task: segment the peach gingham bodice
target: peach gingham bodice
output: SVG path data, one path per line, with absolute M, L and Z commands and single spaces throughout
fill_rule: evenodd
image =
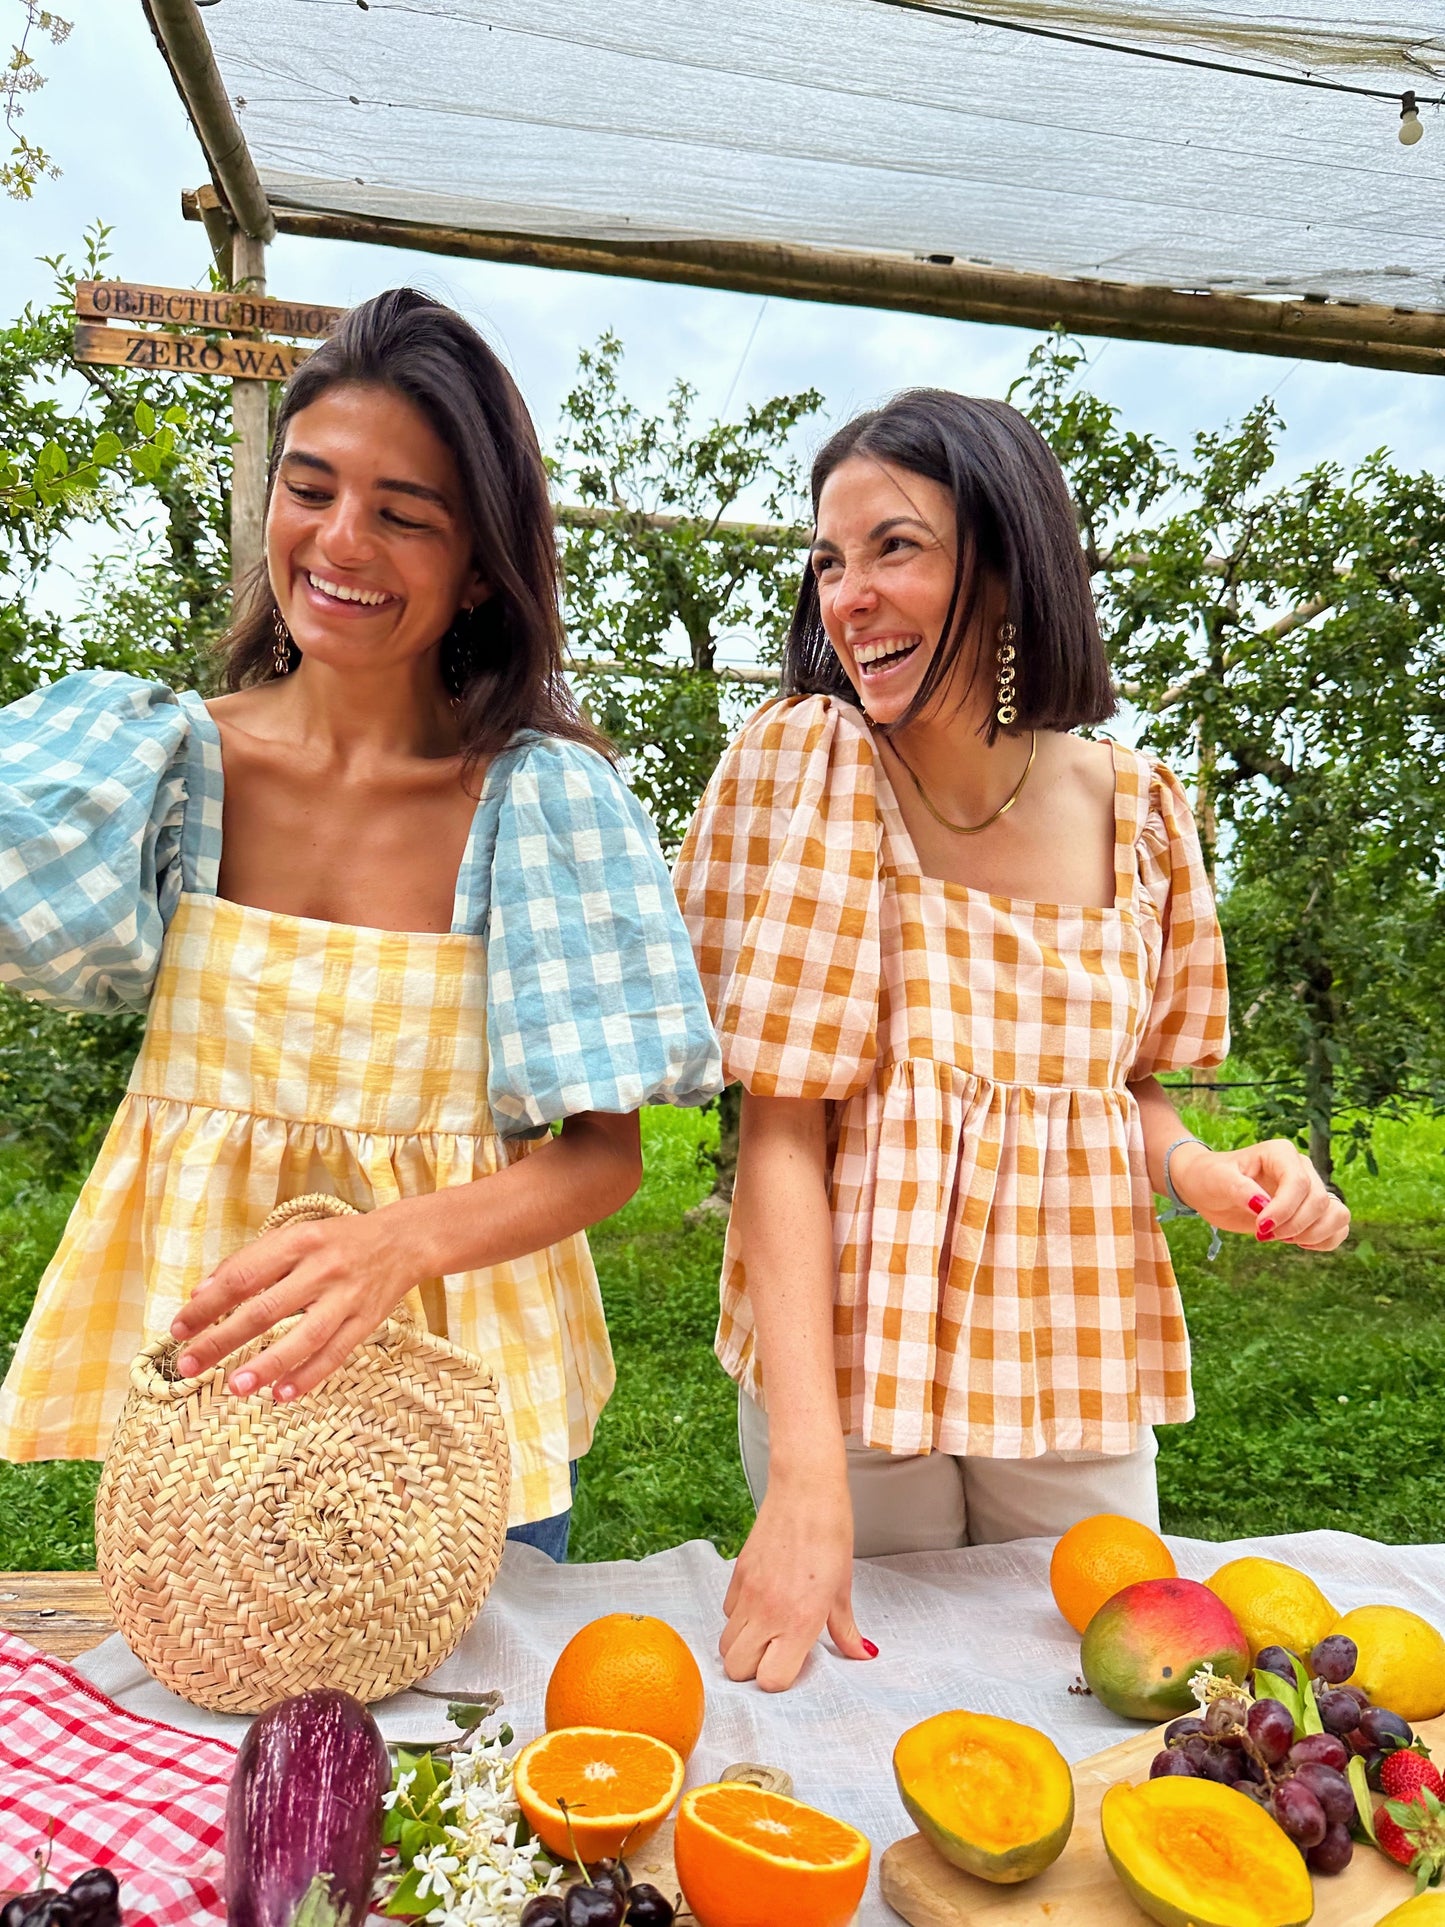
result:
M 1129 1453 L 1146 1425 L 1191 1417 L 1188 1341 L 1177 1286 L 1154 1210 L 1132 1082 L 1161 1070 L 1222 1061 L 1228 1042 L 1224 961 L 1213 899 L 1186 801 L 1173 776 L 1137 753 L 1115 745 L 1115 901 L 1107 907 L 1052 905 L 996 896 L 923 874 L 864 717 L 829 697 L 803 697 L 772 704 L 750 722 L 719 765 L 684 846 L 674 877 L 731 1077 L 755 1094 L 824 1099 L 836 1264 L 835 1363 L 845 1432 L 888 1451 L 1027 1458 L 1049 1451 Z M 732 1236 L 726 1248 L 717 1349 L 724 1366 L 752 1395 L 766 1400 L 745 1269 Z

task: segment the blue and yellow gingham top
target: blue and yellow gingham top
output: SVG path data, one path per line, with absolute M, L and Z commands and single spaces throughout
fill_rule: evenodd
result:
M 362 1209 L 489 1175 L 559 1119 L 588 1109 L 625 1114 L 648 1102 L 701 1103 L 721 1085 L 719 1052 L 652 824 L 609 763 L 585 747 L 528 733 L 492 760 L 482 783 L 448 934 L 385 932 L 269 913 L 218 898 L 223 782 L 219 735 L 202 699 L 115 673 L 71 676 L 0 712 L 0 983 L 73 1010 L 148 1010 L 147 1035 L 128 1092 L 45 1278 L 0 1396 L 0 1458 L 91 1457 L 105 1451 L 135 1350 L 163 1332 L 197 1280 L 254 1232 L 274 1202 L 303 1190 L 330 1189 Z M 513 1522 L 549 1516 L 569 1503 L 568 1461 L 585 1449 L 614 1377 L 594 1271 L 581 1236 L 521 1261 L 423 1286 L 420 1307 L 432 1327 L 488 1359 L 498 1373 L 514 1459 Z

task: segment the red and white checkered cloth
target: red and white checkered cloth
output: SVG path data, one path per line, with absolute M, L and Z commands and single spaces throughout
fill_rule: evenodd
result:
M 224 1920 L 223 1875 L 224 1808 L 236 1749 L 129 1714 L 62 1663 L 43 1655 L 19 1638 L 0 1631 L 0 1891 L 34 1886 L 34 1852 L 50 1847 L 50 1884 L 64 1885 L 91 1864 L 109 1867 L 119 1879 L 125 1927 L 186 1927 Z

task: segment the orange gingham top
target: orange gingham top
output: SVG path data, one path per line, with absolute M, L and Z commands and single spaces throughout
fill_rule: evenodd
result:
M 1190 811 L 1177 780 L 1161 766 L 1115 745 L 1116 901 L 1107 909 L 1007 899 L 923 875 L 863 714 L 816 695 L 771 703 L 752 719 L 718 765 L 686 840 L 674 879 L 732 1079 L 754 1094 L 826 1100 L 837 1283 L 834 1320 L 837 1380 L 845 1432 L 886 1451 L 1028 1458 L 1053 1450 L 1127 1454 L 1148 1425 L 1192 1416 L 1188 1342 L 1177 1285 L 1154 1210 L 1137 1105 L 1127 1084 L 1159 1071 L 1220 1062 L 1228 1050 L 1226 969 L 1215 908 Z M 753 1396 L 763 1396 L 746 1273 L 729 1234 L 716 1350 L 724 1366 Z

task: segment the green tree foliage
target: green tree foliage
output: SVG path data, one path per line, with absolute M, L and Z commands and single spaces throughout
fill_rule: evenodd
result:
M 19 41 L 12 46 L 9 58 L 0 68 L 0 107 L 12 145 L 8 159 L 0 161 L 0 191 L 15 199 L 30 199 L 41 179 L 58 177 L 59 168 L 49 154 L 22 134 L 18 125 L 27 99 L 46 83 L 30 50 L 31 37 L 48 38 L 54 46 L 65 42 L 72 24 L 38 5 L 38 0 L 17 0 L 23 21 Z
M 81 268 L 54 257 L 55 299 L 42 309 L 32 305 L 0 331 L 0 700 L 10 701 L 38 683 L 79 667 L 125 668 L 179 686 L 209 686 L 209 646 L 229 613 L 226 529 L 230 446 L 229 395 L 226 384 L 81 365 L 73 360 L 75 282 L 102 277 L 109 259 L 108 230 L 98 224 L 86 237 Z M 44 577 L 108 534 L 115 547 L 82 575 L 80 609 L 62 626 L 39 602 Z
M 209 648 L 229 609 L 225 531 L 229 396 L 224 384 L 168 381 L 128 371 L 81 367 L 72 360 L 75 268 L 56 258 L 56 298 L 0 329 L 0 701 L 7 702 L 68 671 L 89 667 L 119 668 L 180 687 L 207 687 L 213 676 Z M 64 1170 L 83 1157 L 120 1097 L 140 1035 L 140 1019 L 67 1014 L 0 992 L 0 1136 L 25 1140 L 48 1171 Z M 81 573 L 79 609 L 63 624 L 38 599 L 49 571 L 62 572 L 75 550 L 98 539 L 116 545 Z M 107 263 L 106 230 L 98 227 L 86 239 L 82 274 L 99 279 Z
M 801 508 L 802 476 L 789 443 L 795 429 L 822 405 L 816 390 L 774 398 L 731 423 L 698 420 L 696 391 L 682 380 L 673 385 L 664 414 L 648 416 L 620 391 L 621 342 L 609 333 L 580 356 L 579 381 L 567 397 L 553 468 L 560 499 L 588 513 L 563 523 L 562 564 L 572 654 L 592 713 L 628 756 L 633 777 L 669 851 L 679 844 L 702 788 L 735 726 L 769 691 L 719 674 L 718 649 L 728 631 L 745 631 L 765 661 L 778 661 L 797 584 L 798 557 L 792 540 L 779 541 L 776 524 L 792 525 Z M 755 504 L 761 525 L 732 519 L 744 501 Z
M 1328 462 L 1291 481 L 1275 478 L 1278 413 L 1264 400 L 1232 431 L 1200 433 L 1186 459 L 1122 428 L 1115 411 L 1076 387 L 1082 351 L 1057 337 L 1035 349 L 1020 397 L 1061 458 L 1070 480 L 1117 674 L 1159 754 L 1198 771 L 1198 816 L 1209 845 L 1218 840 L 1238 1045 L 1256 1085 L 1257 1109 L 1267 1128 L 1307 1137 L 1316 1166 L 1329 1178 L 1339 1118 L 1445 1096 L 1445 1048 L 1430 1012 L 1445 950 L 1439 887 L 1445 830 L 1439 775 L 1445 743 L 1445 487 L 1435 475 L 1405 473 L 1379 452 L 1348 474 Z M 1352 1118 L 1345 1157 L 1368 1145 L 1369 1118 Z

